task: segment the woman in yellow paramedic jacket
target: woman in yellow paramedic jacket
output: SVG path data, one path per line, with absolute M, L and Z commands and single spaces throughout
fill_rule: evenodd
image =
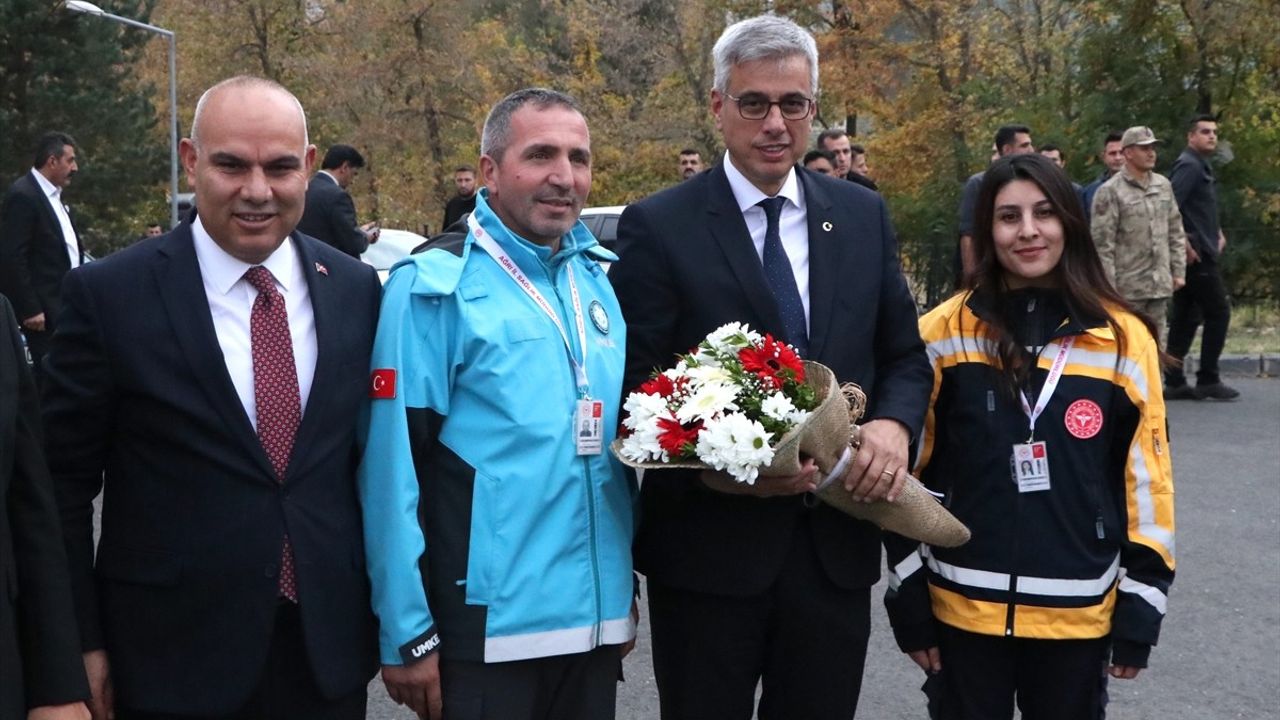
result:
M 934 385 L 914 471 L 972 531 L 972 541 L 959 548 L 936 548 L 888 535 L 890 575 L 886 603 L 899 647 L 929 674 L 925 689 L 934 718 L 1012 718 L 1015 701 L 1025 720 L 1101 718 L 1106 677 L 1136 678 L 1157 638 L 1174 572 L 1173 486 L 1160 373 L 1160 352 L 1150 319 L 1135 312 L 1107 282 L 1069 180 L 1055 165 L 1034 154 L 1003 157 L 986 172 L 977 204 L 974 240 L 979 262 L 965 289 L 919 320 L 934 371 Z

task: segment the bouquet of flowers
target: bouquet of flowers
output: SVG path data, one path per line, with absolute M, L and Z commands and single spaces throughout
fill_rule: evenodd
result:
M 761 468 L 773 463 L 776 441 L 803 423 L 818 404 L 814 389 L 805 384 L 805 366 L 792 347 L 767 335 L 762 336 L 741 323 L 731 323 L 715 330 L 690 353 L 680 356 L 674 368 L 657 373 L 625 401 L 624 433 L 618 453 L 624 460 L 636 463 L 659 462 L 670 467 L 695 462 L 728 473 L 739 481 L 754 484 Z
M 865 406 L 865 394 L 852 382 L 839 387 L 832 371 L 819 363 L 801 360 L 793 348 L 767 334 L 761 335 L 742 323 L 730 323 L 713 331 L 691 352 L 678 356 L 674 368 L 657 372 L 625 401 L 622 433 L 610 448 L 626 466 L 652 469 L 681 468 L 721 470 L 742 483 L 753 484 L 759 476 L 784 476 L 799 473 L 805 457 L 812 458 L 824 475 L 816 493 L 818 498 L 843 512 L 929 544 L 950 547 L 967 542 L 970 533 L 917 480 L 908 476 L 906 487 L 895 502 L 859 503 L 839 483 L 860 441 L 859 421 Z

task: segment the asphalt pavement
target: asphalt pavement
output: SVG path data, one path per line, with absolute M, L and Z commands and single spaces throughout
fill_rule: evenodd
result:
M 1172 402 L 1169 413 L 1177 499 L 1177 573 L 1159 646 L 1152 653 L 1151 666 L 1134 681 L 1111 681 L 1109 720 L 1186 720 L 1278 717 L 1280 709 L 1280 573 L 1280 380 L 1236 377 L 1227 380 L 1243 394 L 1237 402 Z M 920 670 L 896 649 L 880 602 L 885 588 L 883 581 L 873 589 L 872 631 L 858 719 L 925 719 Z M 642 621 L 637 649 L 625 661 L 626 682 L 619 686 L 618 720 L 658 719 L 657 691 L 652 676 L 647 624 Z M 369 719 L 413 719 L 412 713 L 391 703 L 377 678 L 370 686 Z

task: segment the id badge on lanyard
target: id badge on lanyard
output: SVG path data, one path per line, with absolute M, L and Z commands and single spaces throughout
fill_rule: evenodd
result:
M 586 366 L 587 348 L 585 325 L 580 298 L 572 265 L 566 268 L 570 287 L 575 323 L 582 355 L 581 363 L 575 356 L 567 333 L 557 312 L 490 234 L 486 232 L 472 214 L 467 221 L 476 242 L 513 281 L 549 318 L 557 328 L 562 338 L 568 359 L 573 368 L 578 394 L 571 420 L 577 455 L 600 455 L 603 448 L 603 402 L 590 398 L 589 383 Z
M 1034 440 L 1035 424 L 1051 398 L 1062 375 L 1075 338 L 1068 335 L 1062 341 L 1033 409 L 1028 401 L 1025 392 L 1019 392 L 1022 408 L 1029 418 L 1030 432 L 1027 442 L 1013 444 L 1010 462 L 1012 479 L 1017 485 L 1020 493 L 1039 492 L 1051 489 L 1047 443 Z

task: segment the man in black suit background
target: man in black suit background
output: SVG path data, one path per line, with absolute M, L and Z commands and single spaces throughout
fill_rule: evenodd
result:
M 376 221 L 358 225 L 354 203 L 347 189 L 365 164 L 365 158 L 351 145 L 338 144 L 329 148 L 322 161 L 320 170 L 310 181 L 307 187 L 304 212 L 298 224 L 298 230 L 357 258 L 380 236 Z
M 728 27 L 714 48 L 715 80 L 710 106 L 728 149 L 721 165 L 627 208 L 619 223 L 619 240 L 628 242 L 628 254 L 609 271 L 628 326 L 626 389 L 635 388 L 653 368 L 665 368 L 717 326 L 737 320 L 796 345 L 803 356 L 831 367 L 840 381 L 858 382 L 870 398 L 862 445 L 841 482 L 859 498 L 895 497 L 905 477 L 909 440 L 922 423 L 931 386 L 930 368 L 917 330 L 915 305 L 902 275 L 885 204 L 878 195 L 855 184 L 796 168 L 810 133 L 817 89 L 817 54 L 813 36 L 786 19 L 763 15 Z M 655 672 L 664 718 L 749 719 L 758 681 L 763 681 L 759 718 L 851 718 L 856 708 L 869 630 L 870 587 L 879 578 L 879 529 L 822 505 L 813 507 L 803 499 L 818 479 L 811 463 L 800 476 L 760 479 L 751 487 L 714 472 L 648 471 L 643 479 L 635 565 L 648 579 Z
M 458 222 L 474 211 L 478 189 L 475 168 L 470 165 L 459 165 L 454 172 L 454 180 L 456 188 L 456 194 L 447 202 L 441 226 L 441 232 L 447 232 Z M 465 227 L 454 228 L 454 231 L 467 232 Z
M 836 175 L 878 192 L 878 186 L 869 176 L 866 160 L 866 149 L 860 145 L 852 144 L 847 132 L 842 128 L 827 128 L 820 133 L 816 142 L 817 148 L 831 152 L 837 160 Z
M 9 300 L 0 294 L 0 674 L 0 718 L 38 720 L 82 720 L 90 716 L 84 702 L 90 697 L 80 657 L 65 550 L 62 546 L 53 487 L 42 452 L 38 396 Z
M 374 269 L 295 231 L 314 158 L 301 106 L 290 92 L 268 80 L 240 76 L 220 83 L 202 95 L 180 156 L 196 195 L 198 211 L 167 235 L 145 240 L 67 275 L 63 320 L 50 349 L 44 407 L 48 454 L 58 494 L 95 719 L 114 709 L 116 718 L 364 718 L 366 685 L 377 665 L 355 478 L 358 455 L 354 426 L 365 397 L 380 288 Z M 92 500 L 103 490 L 101 536 L 94 563 Z
M 10 299 L 28 342 L 36 366 L 37 378 L 41 376 L 41 360 L 47 350 L 49 339 L 56 328 L 61 304 L 61 284 L 66 272 L 82 263 L 82 250 L 62 193 L 78 170 L 75 141 L 63 132 L 48 132 L 39 139 L 32 168 L 9 187 L 0 214 L 0 292 Z

